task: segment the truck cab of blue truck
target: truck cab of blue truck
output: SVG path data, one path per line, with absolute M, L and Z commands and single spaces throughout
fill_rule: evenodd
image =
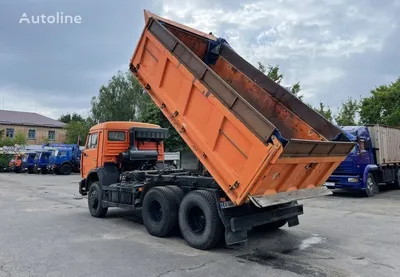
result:
M 34 169 L 35 161 L 36 152 L 32 151 L 33 152 L 29 152 L 25 153 L 25 156 L 22 162 L 22 168 L 24 172 L 28 172 L 30 174 L 34 173 Z
M 49 150 L 38 150 L 35 155 L 34 162 L 34 167 L 33 172 L 35 173 L 39 173 L 40 171 L 43 175 L 44 174 L 48 173 L 47 168 L 51 154 L 52 152 Z
M 370 125 L 366 126 L 343 126 L 342 128 L 345 132 L 348 138 L 356 144 L 352 151 L 333 173 L 328 179 L 325 185 L 330 189 L 341 189 L 357 191 L 361 191 L 367 196 L 372 196 L 379 193 L 379 186 L 390 185 L 400 189 L 400 128 L 380 125 Z
M 81 151 L 78 144 L 50 144 L 49 147 L 56 147 L 52 152 L 49 163 L 47 169 L 49 172 L 53 172 L 58 175 L 68 175 L 74 172 L 80 172 L 80 163 Z

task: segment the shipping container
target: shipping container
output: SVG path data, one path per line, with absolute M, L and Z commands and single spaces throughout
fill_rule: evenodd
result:
M 400 163 L 400 128 L 381 125 L 373 125 L 367 127 L 371 135 L 372 144 L 376 154 L 377 163 L 382 165 L 389 164 L 395 164 Z

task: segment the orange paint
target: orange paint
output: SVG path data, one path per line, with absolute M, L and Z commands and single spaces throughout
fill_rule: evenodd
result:
M 115 121 L 111 121 L 109 122 L 101 123 L 91 127 L 85 146 L 84 152 L 81 157 L 81 175 L 83 179 L 86 179 L 90 170 L 104 166 L 104 163 L 109 162 L 116 162 L 119 154 L 129 148 L 129 130 L 134 127 L 156 128 L 160 128 L 160 126 L 152 124 L 137 122 Z M 157 150 L 157 144 L 154 142 L 147 142 L 135 141 L 135 146 L 140 150 Z M 125 141 L 109 141 L 107 135 L 109 131 L 125 132 Z M 164 144 L 162 141 L 158 146 L 158 154 L 159 152 L 158 160 L 164 160 Z M 88 147 L 92 135 L 97 136 L 97 143 L 96 147 Z
M 163 113 L 229 198 L 238 205 L 248 200 L 248 195 L 271 195 L 281 192 L 312 188 L 321 186 L 332 172 L 348 153 L 333 156 L 325 155 L 305 157 L 283 155 L 284 145 L 274 135 L 263 139 L 232 111 L 239 98 L 242 106 L 236 108 L 236 112 L 245 105 L 249 104 L 259 112 L 270 125 L 280 132 L 288 140 L 295 139 L 321 142 L 328 140 L 316 131 L 306 122 L 243 73 L 235 68 L 226 60 L 219 58 L 215 66 L 208 67 L 198 58 L 203 59 L 207 49 L 207 40 L 216 38 L 169 20 L 164 19 L 145 11 L 146 24 L 131 61 L 130 67 L 134 75 L 146 90 L 151 98 Z M 204 80 L 207 70 L 220 77 L 212 79 L 217 90 L 235 90 L 236 99 L 230 100 L 231 95 L 225 94 L 225 100 L 218 96 L 220 91 L 210 89 L 210 84 Z M 159 25 L 157 19 L 167 24 Z M 188 62 L 193 67 L 188 67 Z

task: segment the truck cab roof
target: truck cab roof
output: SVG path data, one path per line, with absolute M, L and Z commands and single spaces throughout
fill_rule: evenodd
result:
M 118 121 L 109 121 L 111 122 L 106 122 L 97 124 L 90 128 L 90 132 L 91 131 L 106 129 L 111 129 L 128 130 L 131 128 L 135 127 L 152 128 L 161 128 L 159 125 L 147 123 L 139 122 Z

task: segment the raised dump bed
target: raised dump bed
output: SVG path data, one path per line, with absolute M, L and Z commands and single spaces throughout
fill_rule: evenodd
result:
M 205 167 L 233 203 L 240 205 L 249 199 L 259 208 L 300 199 L 329 194 L 328 190 L 322 185 L 353 147 L 339 129 L 292 94 L 263 74 L 256 68 L 246 61 L 225 42 L 212 36 L 160 17 L 145 11 L 146 25 L 130 64 L 130 69 Z

